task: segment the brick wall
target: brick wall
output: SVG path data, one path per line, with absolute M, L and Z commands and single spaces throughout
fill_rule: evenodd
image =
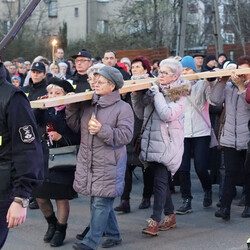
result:
M 152 64 L 152 60 L 157 58 L 158 59 L 163 60 L 161 59 L 165 59 L 170 55 L 169 51 L 165 48 L 151 48 L 147 49 L 129 50 L 117 50 L 115 51 L 117 56 L 118 62 L 121 58 L 126 57 L 127 57 L 131 60 L 136 56 L 143 56 L 149 59 L 149 60 Z
M 223 46 L 223 50 L 225 54 L 229 57 L 230 57 L 230 52 L 232 51 L 234 52 L 234 56 L 233 60 L 238 60 L 236 59 L 243 55 L 243 50 L 241 44 L 224 44 Z M 215 45 L 209 45 L 207 48 L 207 54 L 215 54 L 216 52 Z M 250 43 L 246 43 L 245 45 L 246 49 L 246 55 L 250 55 Z

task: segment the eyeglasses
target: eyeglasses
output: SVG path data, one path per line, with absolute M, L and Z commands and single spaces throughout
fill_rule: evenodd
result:
M 165 76 L 169 75 L 173 75 L 175 73 L 170 72 L 158 71 L 158 75 L 162 75 Z
M 74 61 L 76 62 L 74 63 L 79 63 L 90 62 L 90 59 L 79 59 Z
M 95 85 L 99 84 L 97 85 L 103 85 L 109 83 L 107 84 L 111 84 L 107 81 L 107 82 L 96 81 L 98 82 L 95 82 Z

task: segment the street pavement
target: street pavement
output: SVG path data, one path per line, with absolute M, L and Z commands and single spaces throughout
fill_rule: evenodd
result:
M 123 243 L 113 249 L 128 250 L 236 250 L 247 249 L 246 242 L 250 234 L 250 218 L 242 218 L 241 215 L 243 208 L 237 206 L 241 192 L 241 187 L 238 187 L 238 194 L 232 205 L 231 212 L 231 220 L 227 222 L 213 216 L 216 208 L 216 203 L 218 200 L 218 185 L 213 185 L 213 204 L 211 208 L 204 209 L 202 205 L 203 197 L 202 189 L 196 175 L 192 170 L 192 190 L 193 198 L 192 202 L 193 212 L 186 215 L 177 215 L 177 227 L 166 231 L 160 232 L 159 236 L 153 237 L 141 233 L 143 227 L 146 226 L 146 219 L 150 217 L 153 208 L 139 211 L 138 206 L 141 200 L 142 186 L 143 188 L 141 168 L 136 168 L 135 172 L 138 178 L 133 177 L 133 188 L 131 196 L 131 214 L 116 213 L 122 235 Z M 52 249 L 49 244 L 43 242 L 43 236 L 47 229 L 47 225 L 40 211 L 41 210 L 30 210 L 29 208 L 26 223 L 17 228 L 11 229 L 5 245 L 2 250 L 43 250 Z M 71 206 L 70 217 L 69 216 L 67 235 L 63 246 L 55 248 L 59 250 L 72 249 L 72 244 L 77 241 L 75 235 L 81 232 L 88 224 L 90 215 L 89 210 L 89 197 L 80 196 L 70 202 Z M 179 187 L 176 187 L 176 193 L 172 195 L 175 207 L 178 208 L 181 204 L 181 196 L 179 191 Z M 119 204 L 119 198 L 116 198 L 115 205 Z M 100 245 L 99 249 L 102 249 Z

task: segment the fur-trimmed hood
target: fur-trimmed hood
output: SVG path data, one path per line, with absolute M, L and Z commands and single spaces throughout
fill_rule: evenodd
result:
M 162 85 L 157 82 L 156 83 L 159 88 L 159 91 L 171 101 L 175 102 L 179 100 L 182 96 L 186 96 L 190 95 L 192 86 L 191 87 L 191 83 L 187 80 L 182 78 L 179 78 L 178 80 L 167 85 Z M 143 102 L 145 106 L 149 104 L 150 103 L 154 102 L 154 98 L 151 91 L 149 89 L 146 93 L 146 94 L 143 99 Z
M 185 80 L 180 86 L 177 86 L 170 88 L 166 91 L 166 95 L 170 100 L 175 102 L 175 101 L 179 100 L 182 96 L 186 96 L 190 95 L 191 91 L 191 85 L 189 81 Z

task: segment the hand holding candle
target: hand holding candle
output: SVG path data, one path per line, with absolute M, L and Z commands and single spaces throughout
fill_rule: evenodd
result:
M 94 114 L 95 113 L 93 113 L 88 123 L 88 129 L 90 133 L 90 134 L 94 135 L 100 131 L 102 125 L 101 124 L 97 119 L 96 121 L 96 118 Z

